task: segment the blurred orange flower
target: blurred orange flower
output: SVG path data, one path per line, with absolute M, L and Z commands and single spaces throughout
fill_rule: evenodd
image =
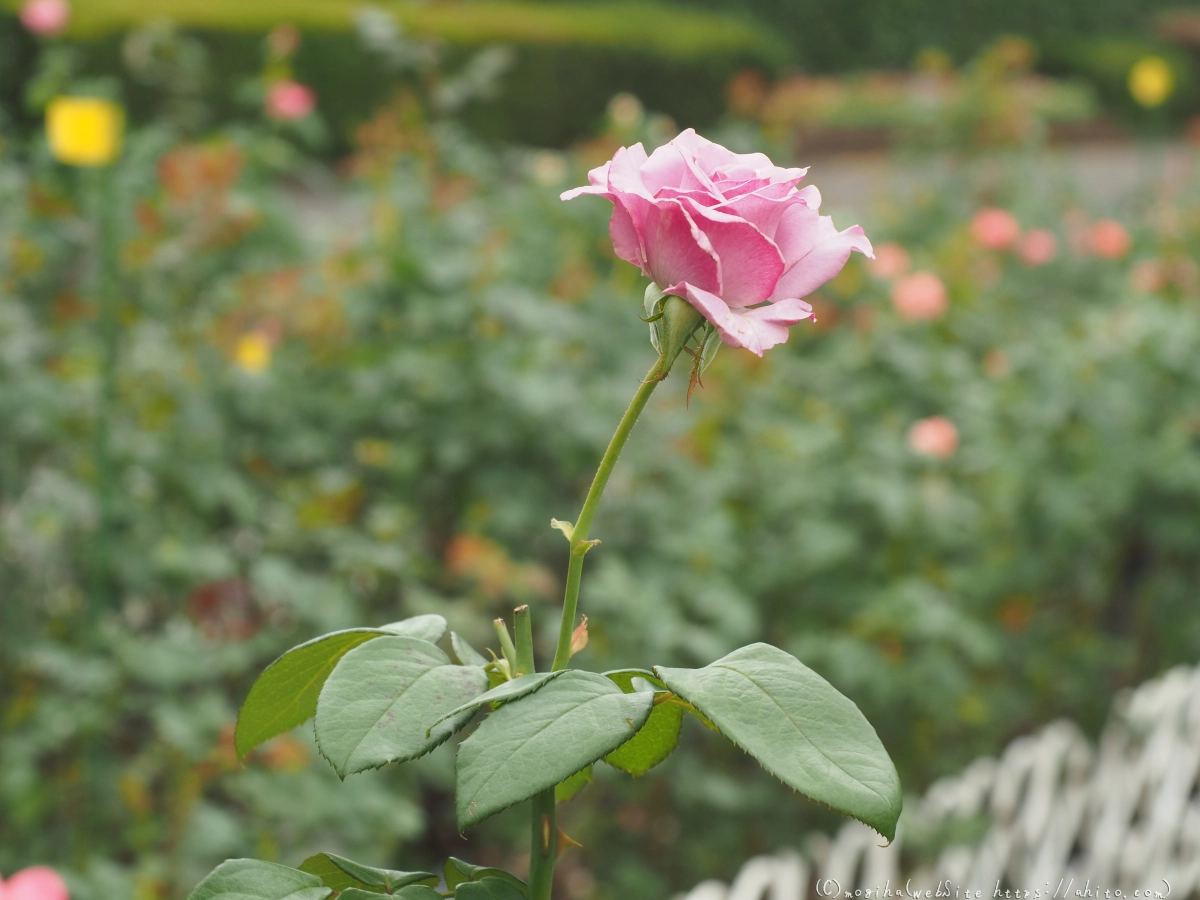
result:
M 993 207 L 980 210 L 972 219 L 970 227 L 971 235 L 977 244 L 988 249 L 1000 250 L 1010 248 L 1020 235 L 1020 225 L 1016 218 L 1009 212 L 1003 209 Z
M 1021 260 L 1027 265 L 1033 267 L 1047 264 L 1055 258 L 1057 254 L 1058 240 L 1054 233 L 1045 228 L 1035 228 L 1026 233 L 1020 240 L 1018 250 Z
M 1090 243 L 1092 251 L 1097 255 L 1107 259 L 1120 259 L 1128 253 L 1132 245 L 1132 240 L 1128 232 L 1123 225 L 1112 219 L 1103 219 L 1093 225 L 1090 234 Z
M 902 245 L 892 242 L 886 242 L 875 247 L 875 259 L 867 261 L 867 268 L 871 275 L 883 279 L 890 279 L 898 277 L 907 273 L 910 267 L 910 255 Z
M 943 416 L 935 416 L 920 420 L 911 426 L 907 435 L 907 441 L 910 448 L 915 454 L 941 459 L 949 458 L 956 452 L 959 442 L 958 430 L 949 419 Z
M 931 320 L 941 317 L 946 311 L 948 304 L 947 290 L 943 282 L 935 273 L 921 270 L 896 282 L 891 294 L 892 302 L 901 317 L 908 320 Z

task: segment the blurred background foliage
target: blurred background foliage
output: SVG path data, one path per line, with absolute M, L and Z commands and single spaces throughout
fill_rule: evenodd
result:
M 278 11 L 243 3 L 246 22 L 205 20 L 220 4 L 155 6 L 152 20 L 121 31 L 140 4 L 79 3 L 72 35 L 38 42 L 7 17 L 0 30 L 0 592 L 0 873 L 44 862 L 66 871 L 76 899 L 176 900 L 223 857 L 255 855 L 291 864 L 320 849 L 399 869 L 429 866 L 449 854 L 520 869 L 526 824 L 513 814 L 487 822 L 464 844 L 451 819 L 452 750 L 338 783 L 302 727 L 237 764 L 230 739 L 237 708 L 257 673 L 282 650 L 323 631 L 437 611 L 480 647 L 489 644 L 490 618 L 530 602 L 546 642 L 552 640 L 566 549 L 548 519 L 574 516 L 600 453 L 653 353 L 637 313 L 641 277 L 611 256 L 605 203 L 557 199 L 623 143 L 659 144 L 690 124 L 739 149 L 769 149 L 777 160 L 841 146 L 895 151 L 897 182 L 862 220 L 880 253 L 875 265 L 857 259 L 814 299 L 818 318 L 764 358 L 723 350 L 688 409 L 675 379 L 657 394 L 605 496 L 583 593 L 592 639 L 578 663 L 591 667 L 704 663 L 745 642 L 765 639 L 796 653 L 859 703 L 896 759 L 909 792 L 1059 714 L 1097 730 L 1116 690 L 1200 655 L 1200 625 L 1193 613 L 1199 534 L 1200 193 L 1191 146 L 1143 144 L 1145 168 L 1127 197 L 1079 186 L 1072 161 L 1046 145 L 1081 135 L 1179 137 L 1196 111 L 1190 12 L 1158 18 L 1136 5 L 965 6 L 918 39 L 889 12 L 852 4 L 812 14 L 762 3 L 751 18 L 602 6 L 445 4 L 358 11 L 315 0 L 286 12 L 305 31 L 261 33 Z M 788 793 L 735 750 L 695 727 L 671 760 L 636 784 L 608 769 L 564 811 L 564 828 L 585 847 L 562 858 L 559 890 L 568 898 L 661 898 L 711 875 L 728 876 L 750 854 L 792 845 L 837 820 Z M 38 132 L 44 101 L 68 88 L 122 97 L 135 125 L 112 179 L 52 163 Z M 272 84 L 294 77 L 316 88 L 317 111 L 282 122 L 261 113 Z M 100 209 L 114 220 L 119 290 L 106 308 L 95 254 Z M 1150 57 L 1172 74 L 1161 103 L 1130 92 L 1131 69 Z M 1154 188 L 1168 158 L 1178 169 L 1170 190 Z M 108 465 L 95 451 L 101 424 L 111 435 Z M 932 5 L 911 4 L 912 21 L 930 21 Z M 861 39 L 834 54 L 840 29 Z M 346 14 L 340 31 L 318 19 Z

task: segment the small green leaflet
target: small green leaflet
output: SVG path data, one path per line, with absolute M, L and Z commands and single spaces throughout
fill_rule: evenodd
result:
M 473 713 L 487 703 L 497 703 L 510 702 L 535 692 L 549 681 L 563 674 L 566 670 L 551 671 L 524 675 L 498 685 L 446 714 L 435 725 L 447 718 L 458 717 L 468 713 Z
M 303 723 L 314 715 L 322 686 L 341 658 L 352 649 L 387 633 L 378 629 L 355 629 L 325 635 L 291 649 L 270 665 L 256 681 L 240 711 L 235 732 L 235 746 L 239 758 L 243 758 L 258 745 Z
M 677 703 L 660 702 L 654 708 L 649 718 L 635 736 L 603 758 L 605 762 L 636 777 L 641 776 L 667 758 L 677 745 L 685 709 Z M 641 670 L 617 670 L 603 674 L 628 693 L 644 690 L 666 690 L 666 686 L 652 672 Z
M 486 877 L 479 881 L 466 882 L 457 886 L 454 896 L 456 900 L 526 900 L 526 895 L 512 884 L 499 878 L 491 877 Z
M 872 726 L 854 704 L 813 671 L 782 650 L 759 643 L 738 650 L 704 668 L 695 670 L 656 667 L 656 672 L 670 689 L 712 719 L 720 732 L 759 761 L 770 772 L 796 790 L 874 828 L 888 840 L 893 840 L 903 801 L 897 771 Z
M 576 773 L 555 786 L 555 803 L 565 803 L 573 799 L 589 784 L 593 782 L 593 767 L 589 766 Z
M 522 895 L 527 894 L 527 887 L 525 883 L 509 873 L 497 868 L 475 865 L 450 856 L 442 868 L 447 887 L 452 890 L 461 884 L 471 881 L 477 881 L 490 877 L 507 881 L 519 889 Z
M 437 885 L 437 876 L 428 872 L 407 872 L 370 867 L 333 854 L 319 853 L 305 860 L 299 867 L 300 871 L 315 875 L 327 886 L 336 891 L 343 891 L 349 888 L 365 890 L 376 894 L 393 892 L 401 887 L 417 884 Z
M 221 864 L 196 886 L 188 896 L 188 900 L 323 900 L 331 895 L 332 889 L 324 885 L 319 878 L 301 871 L 273 863 L 250 859 L 234 859 Z
M 444 900 L 441 894 L 431 887 L 420 885 L 414 885 L 403 888 L 388 896 L 396 900 Z M 337 895 L 337 900 L 380 900 L 381 894 L 371 892 L 357 888 L 347 888 Z
M 646 722 L 653 704 L 653 692 L 625 693 L 605 676 L 576 670 L 567 670 L 534 693 L 496 709 L 459 747 L 456 765 L 456 800 L 458 825 L 461 831 L 499 811 L 558 784 L 627 741 Z
M 451 647 L 455 655 L 461 664 L 478 666 L 483 667 L 489 664 L 488 660 L 474 649 L 468 642 L 453 630 L 450 634 Z
M 444 635 L 447 629 L 447 621 L 443 616 L 436 614 L 424 614 L 383 626 L 380 629 L 390 633 L 408 636 L 435 643 Z
M 427 735 L 430 725 L 466 701 L 487 690 L 487 673 L 476 666 L 455 666 L 439 648 L 423 640 L 402 636 L 383 636 L 351 651 L 341 659 L 321 691 L 316 714 L 315 731 L 319 749 L 340 776 L 419 757 L 449 738 L 469 718 L 469 714 L 444 722 Z

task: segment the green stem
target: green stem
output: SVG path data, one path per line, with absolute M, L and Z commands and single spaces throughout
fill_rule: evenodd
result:
M 529 887 L 529 900 L 551 900 L 554 868 L 557 854 L 558 832 L 556 821 L 555 790 L 550 788 L 535 795 L 532 803 Z
M 638 389 L 617 428 L 599 465 L 572 534 L 569 564 L 559 637 L 552 667 L 554 671 L 565 668 L 570 658 L 570 645 L 575 623 L 584 556 L 592 545 L 588 541 L 588 533 L 602 495 L 619 456 L 650 396 L 665 374 L 663 358 L 659 358 Z M 670 363 L 665 363 L 666 370 L 670 368 Z
M 535 673 L 536 669 L 533 645 L 531 615 L 529 605 L 524 605 L 514 610 L 514 622 L 517 674 L 523 675 Z

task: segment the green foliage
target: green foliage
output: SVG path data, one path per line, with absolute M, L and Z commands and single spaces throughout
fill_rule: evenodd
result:
M 347 652 L 365 642 L 386 634 L 383 630 L 354 629 L 321 637 L 292 649 L 269 666 L 255 683 L 240 710 L 236 730 L 236 748 L 239 758 L 244 757 L 253 749 L 270 739 L 301 724 L 314 716 L 322 687 L 336 665 Z
M 873 827 L 890 842 L 903 804 L 899 777 L 875 731 L 852 702 L 836 691 L 827 681 L 784 652 L 765 644 L 756 644 L 738 650 L 699 670 L 660 668 L 656 670 L 666 685 L 709 717 L 723 733 L 789 786 Z
M 444 879 L 448 889 L 453 890 L 462 884 L 487 878 L 496 878 L 507 881 L 524 893 L 526 889 L 526 884 L 505 871 L 492 867 L 475 865 L 450 856 L 443 867 Z
M 677 746 L 685 710 L 683 706 L 669 702 L 661 702 L 656 704 L 649 718 L 634 737 L 604 757 L 605 762 L 636 777 L 643 775 L 652 768 L 665 760 Z M 638 690 L 667 690 L 654 673 L 639 669 L 603 673 L 628 693 Z
M 593 782 L 593 766 L 588 766 L 555 786 L 555 803 L 562 803 L 568 802 L 576 797 L 586 787 Z M 644 725 L 643 730 L 648 726 Z
M 467 882 L 458 886 L 455 891 L 455 900 L 524 900 L 525 894 L 510 882 L 499 878 L 486 877 L 478 881 Z
M 392 762 L 416 759 L 442 743 L 469 720 L 473 710 L 446 718 L 444 714 L 487 689 L 487 674 L 478 666 L 455 666 L 438 647 L 416 638 L 397 636 L 380 638 L 352 650 L 342 658 L 322 688 L 315 719 L 315 735 L 322 754 L 342 777 Z
M 470 715 L 489 703 L 495 705 L 516 700 L 540 689 L 549 681 L 564 674 L 566 670 L 549 671 L 520 676 L 502 683 L 445 714 L 442 718 L 435 721 L 435 726 L 446 719 Z
M 447 629 L 447 621 L 443 616 L 436 614 L 426 614 L 407 619 L 388 625 L 382 626 L 382 630 L 395 634 L 409 637 L 429 643 L 436 643 L 442 638 Z
M 1037 0 L 982 0 L 950 7 L 938 0 L 862 0 L 855 4 L 830 5 L 813 0 L 746 0 L 742 7 L 778 31 L 805 67 L 812 71 L 843 72 L 861 68 L 897 68 L 907 66 L 920 51 L 933 46 L 946 50 L 962 63 L 1001 34 L 1018 34 L 1032 39 L 1039 47 L 1052 48 L 1056 43 L 1086 35 L 1137 34 L 1147 31 L 1157 13 L 1182 6 L 1179 0 L 1058 0 L 1050 4 Z M 701 8 L 724 8 L 723 0 L 689 0 L 689 4 Z
M 332 890 L 322 884 L 320 879 L 307 873 L 272 863 L 246 859 L 228 860 L 218 867 L 189 894 L 189 900 L 322 900 L 332 894 Z
M 649 692 L 626 694 L 610 680 L 599 675 L 569 669 L 536 692 L 495 710 L 459 747 L 456 768 L 456 803 L 459 828 L 463 830 L 564 780 L 618 747 L 643 725 L 651 712 L 653 694 Z
M 437 876 L 427 872 L 402 872 L 366 866 L 333 854 L 321 853 L 307 859 L 300 865 L 299 870 L 317 876 L 328 887 L 338 892 L 354 888 L 377 894 L 382 893 L 393 894 L 401 888 L 411 885 L 437 885 Z

